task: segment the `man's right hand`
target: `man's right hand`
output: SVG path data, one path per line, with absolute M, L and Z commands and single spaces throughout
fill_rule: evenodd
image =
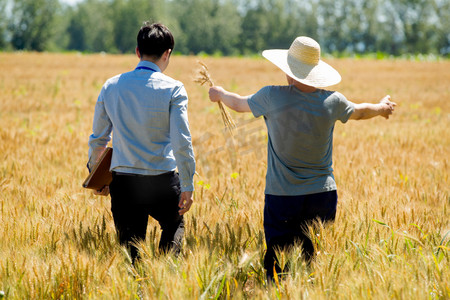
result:
M 225 91 L 222 87 L 218 86 L 214 86 L 209 89 L 209 97 L 212 102 L 217 102 L 222 101 L 222 98 L 225 92 Z
M 218 86 L 214 86 L 209 89 L 209 97 L 212 102 L 217 102 L 221 101 L 228 107 L 237 112 L 252 112 L 248 104 L 248 96 L 242 96 L 238 94 L 227 91 L 222 87 Z
M 94 193 L 96 195 L 104 196 L 108 196 L 110 192 L 109 190 L 109 186 L 107 186 L 103 187 L 103 188 L 99 190 L 95 190 Z

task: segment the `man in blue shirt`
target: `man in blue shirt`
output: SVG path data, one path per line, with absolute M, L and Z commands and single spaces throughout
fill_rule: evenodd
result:
M 89 167 L 93 166 L 103 152 L 113 133 L 112 145 L 114 149 L 110 168 L 114 177 L 110 185 L 94 193 L 98 195 L 111 195 L 111 209 L 120 243 L 129 247 L 133 261 L 137 258 L 138 252 L 134 242 L 145 239 L 147 224 L 149 214 L 159 222 L 162 232 L 159 248 L 165 252 L 171 250 L 179 254 L 184 233 L 183 214 L 189 210 L 193 202 L 195 163 L 187 114 L 188 97 L 183 84 L 163 74 L 168 65 L 174 45 L 174 39 L 168 28 L 161 24 L 153 24 L 146 22 L 138 33 L 136 53 L 140 61 L 133 71 L 121 74 L 107 80 L 100 93 L 96 104 L 93 125 L 93 132 L 89 139 Z M 179 174 L 175 172 L 177 167 Z
M 266 86 L 253 95 L 245 97 L 227 91 L 220 87 L 212 87 L 208 93 L 212 102 L 220 101 L 237 112 L 252 112 L 255 117 L 263 116 L 268 130 L 268 155 L 265 192 L 264 227 L 267 249 L 264 261 L 268 279 L 273 279 L 274 269 L 280 273 L 280 268 L 276 261 L 276 250 L 291 247 L 297 241 L 301 242 L 305 259 L 310 262 L 314 254 L 313 244 L 305 232 L 305 227 L 315 220 L 330 221 L 335 219 L 337 200 L 336 183 L 333 175 L 332 162 L 332 146 L 335 121 L 346 123 L 349 119 L 367 119 L 377 116 L 388 118 L 393 111 L 396 104 L 390 101 L 390 97 L 386 96 L 377 104 L 364 103 L 356 104 L 349 101 L 341 93 L 320 89 L 340 82 L 341 77 L 337 71 L 320 59 L 320 45 L 309 37 L 297 37 L 288 50 L 276 49 L 263 51 L 263 56 L 276 65 L 286 74 L 288 85 L 282 86 Z

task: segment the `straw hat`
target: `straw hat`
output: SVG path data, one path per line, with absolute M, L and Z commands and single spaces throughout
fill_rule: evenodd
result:
M 298 81 L 309 86 L 320 87 L 325 87 L 337 84 L 341 81 L 341 76 L 335 69 L 320 59 L 320 45 L 310 37 L 300 36 L 295 39 L 288 50 L 272 49 L 274 50 L 266 50 L 262 52 L 263 56 L 278 67 L 289 76 Z

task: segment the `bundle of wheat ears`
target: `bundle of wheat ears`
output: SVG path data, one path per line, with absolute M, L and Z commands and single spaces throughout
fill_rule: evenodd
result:
M 207 67 L 203 62 L 199 61 L 198 62 L 200 65 L 200 69 L 198 70 L 198 74 L 195 80 L 194 79 L 195 82 L 200 84 L 201 85 L 208 84 L 210 88 L 211 87 L 215 85 L 214 84 Z M 234 121 L 229 113 L 221 101 L 218 102 L 218 103 L 222 118 L 223 121 L 225 126 L 229 131 L 232 135 L 233 134 L 233 130 L 236 126 L 235 122 Z

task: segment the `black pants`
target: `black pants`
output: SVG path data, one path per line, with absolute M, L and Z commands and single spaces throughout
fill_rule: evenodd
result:
M 121 244 L 128 247 L 134 262 L 138 256 L 138 251 L 134 244 L 140 240 L 145 240 L 148 218 L 149 215 L 158 221 L 162 230 L 159 249 L 164 252 L 172 250 L 177 254 L 180 252 L 182 240 L 184 233 L 184 218 L 178 214 L 178 204 L 180 200 L 180 184 L 178 176 L 174 171 L 160 175 L 154 176 L 124 175 L 121 173 L 113 173 L 113 179 L 110 185 L 111 206 L 115 227 Z
M 264 267 L 267 271 L 267 277 L 272 279 L 274 266 L 278 274 L 281 270 L 276 259 L 276 249 L 286 249 L 298 242 L 302 243 L 302 248 L 305 260 L 310 261 L 314 255 L 314 250 L 312 242 L 305 233 L 305 227 L 315 220 L 328 221 L 332 221 L 335 219 L 337 202 L 337 192 L 334 191 L 298 196 L 285 196 L 265 195 L 264 220 L 264 227 L 267 250 L 264 260 Z

